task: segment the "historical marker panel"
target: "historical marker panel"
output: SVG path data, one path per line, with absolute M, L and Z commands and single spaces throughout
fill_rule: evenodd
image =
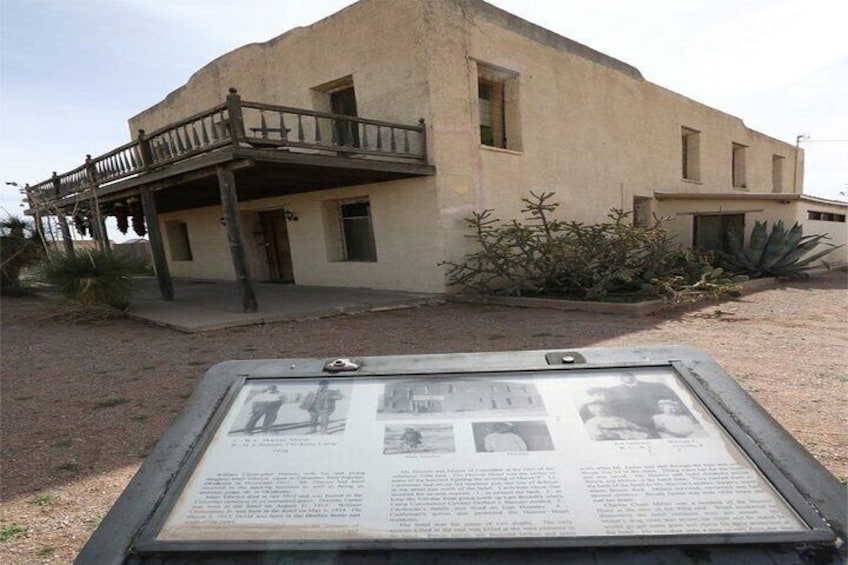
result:
M 649 544 L 683 536 L 784 535 L 788 541 L 811 531 L 720 424 L 671 365 L 649 367 L 427 376 L 247 379 L 236 389 L 204 451 L 159 519 L 161 525 L 152 541 L 178 550 L 182 543 L 195 548 L 197 542 L 346 542 L 364 540 L 414 541 L 549 538 L 575 544 L 640 538 Z

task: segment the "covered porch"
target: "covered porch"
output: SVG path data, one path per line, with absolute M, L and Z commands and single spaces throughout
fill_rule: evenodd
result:
M 260 312 L 244 313 L 237 299 L 239 285 L 234 281 L 204 281 L 175 278 L 172 282 L 175 288 L 174 299 L 167 302 L 160 300 L 157 280 L 153 277 L 136 278 L 129 313 L 130 317 L 190 333 L 209 331 L 232 327 L 321 318 L 337 315 L 406 308 L 444 302 L 444 296 L 433 294 L 351 288 L 317 287 L 268 283 L 254 283 L 254 289 L 257 300 L 263 306 Z
M 426 129 L 423 120 L 411 125 L 241 100 L 236 90 L 232 88 L 224 103 L 149 133 L 140 130 L 134 141 L 95 158 L 88 156 L 81 167 L 26 188 L 31 210 L 37 221 L 48 215 L 57 218 L 67 253 L 74 253 L 70 218 L 77 230 L 90 235 L 108 252 L 109 240 L 104 221 L 107 216 L 114 216 L 122 232 L 131 225 L 138 235 L 149 236 L 160 297 L 170 303 L 178 290 L 171 275 L 159 214 L 220 205 L 220 224 L 225 228 L 235 279 L 230 289 L 241 296 L 241 310 L 246 313 L 258 312 L 260 301 L 251 273 L 239 203 L 334 188 L 371 184 L 434 175 L 436 169 L 428 163 Z M 290 211 L 279 210 L 277 221 L 298 220 Z M 170 247 L 171 260 L 181 250 Z

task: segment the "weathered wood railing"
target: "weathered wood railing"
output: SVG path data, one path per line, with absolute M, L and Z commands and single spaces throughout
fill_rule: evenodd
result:
M 337 152 L 348 154 L 359 154 L 419 160 L 426 160 L 426 144 L 423 120 L 413 126 L 357 117 L 253 102 L 242 102 L 242 108 L 246 140 L 253 145 L 267 145 Z
M 49 202 L 54 202 L 99 186 L 146 173 L 227 145 L 279 148 L 347 156 L 354 154 L 426 162 L 426 140 L 423 119 L 416 125 L 407 125 L 363 118 L 261 103 L 242 101 L 235 89 L 231 89 L 226 102 L 149 133 L 140 130 L 136 139 L 95 158 L 88 155 L 84 165 L 28 187 L 32 205 L 38 207 Z

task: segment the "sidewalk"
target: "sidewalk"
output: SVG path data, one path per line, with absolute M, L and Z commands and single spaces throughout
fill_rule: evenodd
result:
M 284 321 L 312 319 L 344 314 L 404 308 L 444 302 L 444 296 L 433 294 L 350 288 L 301 286 L 267 283 L 253 283 L 260 311 L 254 313 L 242 313 L 240 295 L 235 281 L 200 281 L 174 278 L 174 301 L 162 301 L 155 277 L 143 277 L 136 280 L 128 316 L 190 333 L 202 332 L 232 327 Z

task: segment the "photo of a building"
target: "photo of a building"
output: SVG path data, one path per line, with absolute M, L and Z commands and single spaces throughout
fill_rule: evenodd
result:
M 528 412 L 534 414 L 543 414 L 545 410 L 543 401 L 535 385 L 528 381 L 505 381 L 473 379 L 415 379 L 387 383 L 380 404 L 379 412 L 390 414 L 413 414 L 473 412 L 499 410 Z

